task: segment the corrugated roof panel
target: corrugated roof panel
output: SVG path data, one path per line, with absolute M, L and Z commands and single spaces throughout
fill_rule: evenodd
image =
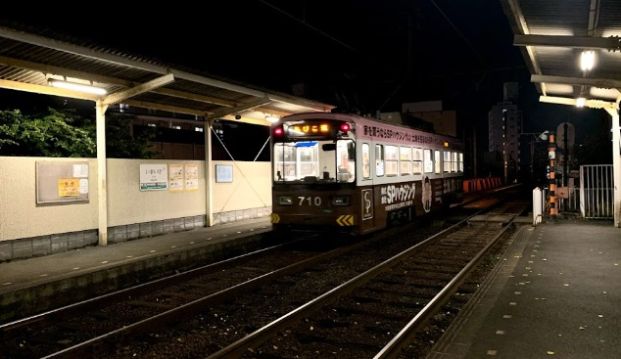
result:
M 621 35 L 621 1 L 609 0 L 600 0 L 600 9 L 598 23 L 598 28 L 604 30 L 614 31 L 616 30 L 618 36 Z M 603 31 L 602 36 L 610 36 L 610 34 L 607 34 Z
M 552 1 L 530 0 L 521 1 L 519 2 L 531 33 L 545 35 L 564 35 L 583 36 L 587 34 L 588 26 L 588 17 L 589 1 L 583 0 L 560 0 Z
M 46 71 L 57 72 L 50 75 L 79 77 L 85 80 L 94 80 L 107 85 L 106 89 L 111 93 L 125 89 L 128 85 L 144 83 L 160 76 L 166 66 L 156 61 L 106 48 L 70 37 L 57 34 L 48 30 L 22 27 L 13 27 L 17 32 L 24 31 L 43 37 L 36 40 L 43 44 L 42 46 L 30 44 L 30 38 L 23 41 L 9 39 L 19 35 L 8 28 L 3 28 L 9 38 L 0 37 L 0 56 L 6 56 L 8 63 L 17 63 L 22 60 L 33 64 L 17 64 L 13 67 L 0 64 L 0 78 L 46 86 Z M 309 103 L 329 109 L 330 105 L 322 104 L 288 95 L 278 94 L 205 74 L 206 81 L 212 80 L 221 81 L 225 86 L 230 85 L 230 89 L 207 85 L 192 81 L 178 79 L 164 88 L 190 93 L 190 95 L 198 95 L 223 100 L 220 104 L 211 104 L 204 101 L 188 100 L 178 93 L 168 96 L 151 92 L 134 97 L 134 100 L 203 111 L 215 111 L 249 101 L 256 98 L 246 93 L 267 93 L 280 96 L 287 101 Z M 121 64 L 126 61 L 134 61 L 138 68 Z M 200 78 L 201 74 L 191 70 L 183 70 Z M 67 46 L 66 51 L 55 50 L 59 47 Z M 23 69 L 18 66 L 25 66 L 32 69 Z M 84 54 L 82 55 L 71 53 L 74 51 Z M 118 83 L 126 86 L 113 85 Z M 141 66 L 144 64 L 156 66 Z
M 582 76 L 577 66 L 577 55 L 575 50 L 570 48 L 552 47 L 537 47 L 535 51 L 539 65 L 543 74 L 549 75 Z
M 230 101 L 239 102 L 246 98 L 248 96 L 237 92 L 206 85 L 200 83 L 192 82 L 181 79 L 177 79 L 175 82 L 167 86 L 169 88 L 194 93 L 207 95 Z
M 144 93 L 132 98 L 132 100 L 142 101 L 156 103 L 164 105 L 182 107 L 200 111 L 212 111 L 221 108 L 220 106 L 216 106 L 201 102 L 175 97 L 171 97 L 150 92 L 152 93 Z
M 592 77 L 598 78 L 602 78 L 621 79 L 621 52 L 609 52 L 601 50 L 597 59 L 597 63 L 593 71 Z
M 3 65 L 0 65 L 0 78 L 2 79 L 14 81 L 30 83 L 40 85 L 45 85 L 47 84 L 45 76 L 42 72 L 31 71 Z

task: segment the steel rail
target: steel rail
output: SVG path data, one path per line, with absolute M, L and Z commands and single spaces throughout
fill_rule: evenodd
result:
M 429 244 L 437 238 L 451 231 L 467 222 L 470 219 L 482 212 L 481 210 L 470 216 L 397 254 L 366 271 L 332 289 L 253 332 L 212 354 L 207 357 L 207 359 L 227 358 L 240 358 L 248 348 L 258 346 L 274 335 L 278 331 L 286 327 L 301 317 L 330 302 L 368 281 L 410 255 L 415 251 L 419 250 Z
M 105 302 L 109 305 L 109 301 L 118 299 L 126 296 L 145 293 L 155 288 L 159 288 L 178 283 L 182 280 L 186 280 L 218 270 L 223 267 L 240 263 L 279 249 L 292 243 L 282 243 L 237 256 L 168 276 L 91 298 L 57 308 L 41 313 L 2 324 L 0 324 L 0 332 L 10 332 L 19 328 L 36 324 L 40 322 L 45 322 L 65 316 L 69 314 L 86 310 Z
M 275 279 L 289 274 L 317 263 L 343 254 L 368 243 L 362 241 L 349 246 L 337 248 L 272 271 L 222 290 L 218 291 L 155 315 L 87 340 L 42 357 L 43 358 L 74 358 L 96 345 L 112 339 L 122 336 L 144 332 L 191 315 L 212 305 L 221 303 L 234 296 L 258 287 Z
M 420 327 L 443 305 L 448 301 L 453 293 L 459 288 L 470 273 L 498 240 L 510 228 L 512 223 L 519 214 L 513 215 L 509 221 L 495 237 L 480 251 L 477 254 L 472 260 L 467 263 L 465 267 L 430 300 L 393 338 L 393 339 L 384 346 L 372 359 L 382 359 L 395 358 L 399 356 L 402 350 L 410 341 Z

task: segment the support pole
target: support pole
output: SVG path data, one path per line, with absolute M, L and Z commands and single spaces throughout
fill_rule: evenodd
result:
M 552 217 L 556 217 L 558 214 L 558 208 L 556 192 L 557 191 L 556 170 L 556 148 L 555 135 L 550 133 L 549 138 L 548 150 L 549 166 L 550 167 L 549 174 L 549 196 L 548 200 L 549 208 L 549 215 Z
M 212 150 L 211 137 L 213 120 L 205 120 L 204 124 L 204 128 L 205 156 L 205 201 L 206 207 L 206 226 L 209 227 L 213 225 L 213 207 L 212 202 L 213 194 L 212 190 L 213 188 L 213 184 L 212 177 L 213 179 L 212 160 Z
M 96 100 L 96 131 L 97 141 L 96 145 L 97 151 L 97 185 L 98 193 L 97 197 L 98 201 L 98 244 L 101 246 L 107 246 L 108 209 L 107 204 L 107 172 L 106 145 L 105 122 L 105 113 L 108 106 L 103 104 L 102 100 Z
M 608 112 L 610 112 L 612 119 L 612 124 L 611 128 L 612 134 L 612 146 L 613 154 L 612 152 L 613 164 L 613 177 L 614 189 L 613 200 L 614 222 L 615 227 L 621 228 L 621 146 L 619 116 L 618 108 Z

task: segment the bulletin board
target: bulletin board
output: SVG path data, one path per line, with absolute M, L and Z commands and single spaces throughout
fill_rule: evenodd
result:
M 50 161 L 36 161 L 36 204 L 40 205 L 74 203 L 89 203 L 89 165 L 87 161 L 74 161 L 70 162 Z
M 215 166 L 216 170 L 216 183 L 229 183 L 233 182 L 233 169 L 232 165 L 217 165 Z

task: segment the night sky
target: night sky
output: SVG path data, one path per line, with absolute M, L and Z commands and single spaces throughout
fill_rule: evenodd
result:
M 211 76 L 301 96 L 337 105 L 342 110 L 370 114 L 380 111 L 398 111 L 402 102 L 442 100 L 446 109 L 457 110 L 459 119 L 466 125 L 474 124 L 482 131 L 486 130 L 487 112 L 493 104 L 502 99 L 502 82 L 518 80 L 522 97 L 520 105 L 525 111 L 525 132 L 546 129 L 575 115 L 590 118 L 592 110 L 579 113 L 575 109 L 539 104 L 522 56 L 512 44 L 512 32 L 498 0 L 384 0 L 316 1 L 300 0 L 228 0 L 197 3 L 178 1 L 161 6 L 149 5 L 140 11 L 129 8 L 122 3 L 112 3 L 108 8 L 71 8 L 67 5 L 36 5 L 36 12 L 19 9 L 4 11 L 0 18 L 2 22 L 32 25 L 73 38 L 75 42 L 85 41 L 154 59 Z

